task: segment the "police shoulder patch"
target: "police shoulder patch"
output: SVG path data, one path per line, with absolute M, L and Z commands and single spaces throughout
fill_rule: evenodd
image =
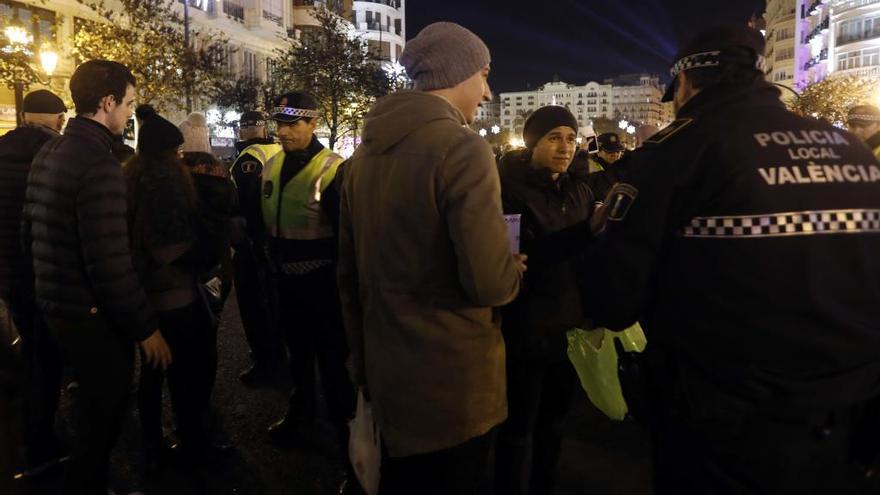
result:
M 611 198 L 607 208 L 609 221 L 623 221 L 639 194 L 638 189 L 628 183 L 616 183 L 611 190 L 609 194 Z
M 661 130 L 645 141 L 645 143 L 660 144 L 691 124 L 695 120 L 691 118 L 682 118 L 674 121 L 666 127 Z

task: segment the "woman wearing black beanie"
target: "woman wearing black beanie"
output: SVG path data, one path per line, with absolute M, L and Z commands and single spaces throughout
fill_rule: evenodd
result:
M 189 172 L 183 163 L 179 149 L 183 142 L 183 136 L 175 125 L 153 112 L 144 112 L 144 121 L 140 130 L 137 155 L 128 162 L 124 170 L 128 186 L 129 220 L 133 259 L 149 299 L 159 317 L 160 329 L 170 348 L 174 360 L 167 373 L 179 440 L 181 459 L 194 462 L 202 458 L 207 444 L 202 425 L 202 417 L 208 406 L 214 370 L 210 351 L 213 347 L 211 321 L 199 294 L 197 278 L 201 265 L 197 249 L 200 233 L 196 192 Z M 138 400 L 145 451 L 145 467 L 148 473 L 158 470 L 163 453 L 167 448 L 163 439 L 161 416 L 161 391 L 165 372 L 142 365 Z

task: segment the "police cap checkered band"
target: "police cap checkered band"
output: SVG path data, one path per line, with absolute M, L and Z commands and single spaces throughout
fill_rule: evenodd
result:
M 272 117 L 274 120 L 291 121 L 297 120 L 301 118 L 315 118 L 319 117 L 319 111 L 314 110 L 290 107 L 283 107 L 279 106 L 274 108 L 272 112 Z
M 716 67 L 721 64 L 720 59 L 721 51 L 711 51 L 707 52 L 702 52 L 686 56 L 676 61 L 670 71 L 670 75 L 674 78 L 682 71 L 694 68 L 705 67 Z
M 880 115 L 860 114 L 851 114 L 847 116 L 847 122 L 880 122 Z

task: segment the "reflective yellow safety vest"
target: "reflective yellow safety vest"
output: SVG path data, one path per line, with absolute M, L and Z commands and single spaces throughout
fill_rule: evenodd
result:
M 597 161 L 592 158 L 589 158 L 588 163 L 588 172 L 591 173 L 595 173 L 604 171 L 604 167 Z
M 326 148 L 313 157 L 309 163 L 280 190 L 281 169 L 284 163 L 285 153 L 277 153 L 265 163 L 262 174 L 262 213 L 269 236 L 276 238 L 299 240 L 313 240 L 333 237 L 332 225 L 320 209 L 321 194 L 332 182 L 339 166 L 345 159 Z
M 244 149 L 240 152 L 239 157 L 249 154 L 255 158 L 264 168 L 269 159 L 273 156 L 283 151 L 281 144 L 253 144 Z M 230 176 L 235 184 L 235 175 L 232 169 L 230 169 Z M 238 163 L 238 158 L 234 161 Z

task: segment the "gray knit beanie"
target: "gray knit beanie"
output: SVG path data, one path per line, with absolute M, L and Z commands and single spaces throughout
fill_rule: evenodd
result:
M 399 61 L 405 68 L 408 76 L 414 81 L 415 89 L 422 91 L 451 88 L 466 80 L 490 64 L 491 60 L 489 49 L 479 37 L 469 30 L 457 24 L 448 22 L 437 22 L 427 26 L 412 40 L 408 41 Z

